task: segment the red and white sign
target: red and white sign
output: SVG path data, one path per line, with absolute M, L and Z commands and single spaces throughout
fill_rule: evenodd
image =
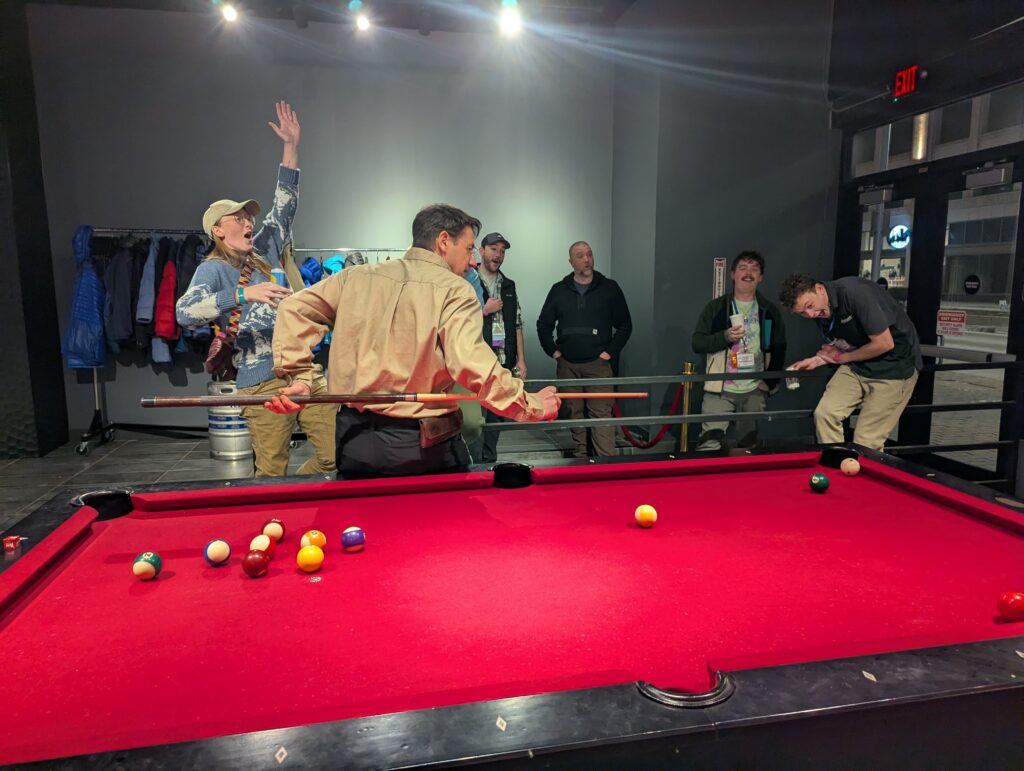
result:
M 714 268 L 713 291 L 712 298 L 716 298 L 722 296 L 725 291 L 725 287 L 726 267 L 727 261 L 725 257 L 714 257 Z
M 961 336 L 965 334 L 966 320 L 966 311 L 958 310 L 939 310 L 937 316 L 937 327 L 936 332 L 938 335 L 951 336 Z

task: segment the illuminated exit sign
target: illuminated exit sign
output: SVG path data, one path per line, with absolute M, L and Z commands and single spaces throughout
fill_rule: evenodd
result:
M 918 66 L 914 65 L 897 72 L 895 76 L 894 87 L 894 98 L 900 98 L 914 92 L 917 87 Z

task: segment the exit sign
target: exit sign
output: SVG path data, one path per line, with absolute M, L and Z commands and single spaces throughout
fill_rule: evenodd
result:
M 898 71 L 895 76 L 894 87 L 894 98 L 900 98 L 914 92 L 917 86 L 918 65 L 915 65 Z

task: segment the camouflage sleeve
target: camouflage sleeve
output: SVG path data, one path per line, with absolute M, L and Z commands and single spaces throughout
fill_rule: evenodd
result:
M 186 328 L 195 328 L 213 322 L 237 306 L 237 285 L 224 286 L 227 282 L 214 263 L 204 262 L 199 265 L 187 290 L 176 303 L 176 318 L 179 325 Z
M 259 230 L 254 236 L 253 245 L 256 252 L 265 258 L 274 267 L 280 266 L 285 242 L 291 238 L 292 224 L 297 210 L 298 196 L 299 170 L 279 166 L 277 184 L 273 200 Z

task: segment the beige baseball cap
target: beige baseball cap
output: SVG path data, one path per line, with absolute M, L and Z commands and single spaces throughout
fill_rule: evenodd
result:
M 213 239 L 212 228 L 222 217 L 239 212 L 243 210 L 255 219 L 259 214 L 261 210 L 259 205 L 256 201 L 251 199 L 239 202 L 227 199 L 222 199 L 211 204 L 203 215 L 203 230 Z

